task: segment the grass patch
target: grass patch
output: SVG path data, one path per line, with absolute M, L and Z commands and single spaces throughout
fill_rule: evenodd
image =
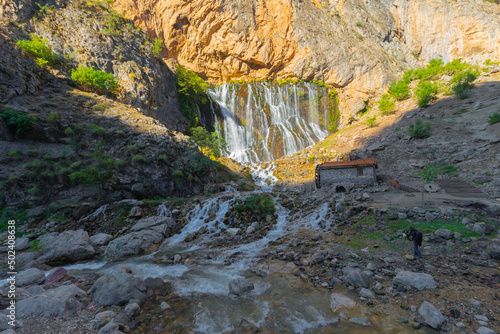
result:
M 388 90 L 389 94 L 393 96 L 396 100 L 404 100 L 408 98 L 409 97 L 410 89 L 410 85 L 409 87 L 410 80 L 406 80 L 402 79 L 403 80 L 394 80 L 390 86 Z
M 458 170 L 455 166 L 442 164 L 430 164 L 419 170 L 415 173 L 420 176 L 421 179 L 427 182 L 431 182 L 436 180 L 439 175 L 444 175 L 448 174 L 457 175 Z
M 71 78 L 77 82 L 85 88 L 90 90 L 95 91 L 107 90 L 112 92 L 118 90 L 118 83 L 117 79 L 113 74 L 109 74 L 103 71 L 95 70 L 91 67 L 80 65 L 77 70 L 72 70 Z
M 493 114 L 488 117 L 488 123 L 490 124 L 494 124 L 500 122 L 500 113 L 498 112 L 494 112 Z
M 391 97 L 387 94 L 383 94 L 378 102 L 378 106 L 383 115 L 388 114 L 389 114 L 393 112 L 395 108 L 395 101 L 391 99 Z
M 422 120 L 418 119 L 415 122 L 409 125 L 407 130 L 409 135 L 413 138 L 416 139 L 420 139 L 429 137 L 431 135 L 430 132 L 431 125 L 430 122 L 423 124 Z
M 273 198 L 267 194 L 263 194 L 261 195 L 253 195 L 248 197 L 243 200 L 237 200 L 234 208 L 238 215 L 242 215 L 246 213 L 251 214 L 258 217 L 261 217 L 274 214 L 275 210 L 275 206 Z

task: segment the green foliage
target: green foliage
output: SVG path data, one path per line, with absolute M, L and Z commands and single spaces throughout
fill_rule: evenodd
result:
M 210 133 L 205 129 L 200 126 L 198 127 L 190 128 L 191 132 L 191 140 L 202 149 L 202 151 L 206 153 L 211 154 L 217 157 L 221 155 L 221 152 L 225 146 L 224 139 L 220 135 L 215 132 Z
M 494 124 L 500 122 L 500 113 L 498 112 L 494 112 L 493 114 L 488 117 L 488 123 L 490 124 Z
M 273 198 L 266 194 L 259 195 L 254 195 L 247 197 L 244 201 L 240 200 L 236 200 L 236 204 L 234 207 L 235 211 L 239 214 L 248 213 L 252 214 L 258 217 L 274 214 L 275 210 L 275 206 Z
M 113 74 L 109 74 L 103 71 L 95 70 L 91 67 L 80 65 L 77 70 L 72 70 L 71 78 L 83 86 L 91 90 L 104 90 L 115 91 L 118 89 L 118 85 L 117 78 Z
M 27 193 L 31 195 L 35 195 L 39 192 L 39 188 L 35 186 L 33 187 L 28 189 L 27 192 Z
M 1 114 L 6 124 L 8 129 L 14 133 L 16 139 L 22 137 L 26 132 L 30 130 L 32 126 L 36 123 L 36 117 L 27 114 L 21 111 L 9 110 L 4 110 Z
M 468 95 L 469 91 L 472 86 L 472 82 L 477 79 L 478 73 L 470 70 L 466 70 L 468 71 L 460 72 L 455 74 L 450 82 L 452 89 L 456 96 L 460 99 L 465 99 Z
M 35 252 L 37 252 L 41 250 L 41 246 L 37 238 L 29 243 L 29 247 L 30 251 Z
M 174 170 L 172 173 L 173 176 L 177 178 L 181 177 L 183 174 L 183 172 L 179 170 Z
M 358 27 L 365 27 L 365 24 L 363 22 L 359 21 L 357 21 L 355 25 Z
M 117 161 L 110 156 L 110 155 L 106 153 L 107 149 L 103 147 L 102 142 L 94 151 L 91 156 L 95 162 L 95 163 L 79 171 L 69 174 L 69 178 L 74 182 L 81 184 L 86 184 L 90 185 L 96 183 L 97 183 L 102 187 L 107 183 L 114 181 L 114 171 L 116 167 Z
M 394 80 L 388 89 L 389 94 L 391 95 L 398 100 L 404 100 L 408 98 L 409 97 L 410 89 L 410 85 L 409 87 L 410 80 L 406 80 L 402 79 L 403 80 Z
M 161 57 L 164 45 L 164 43 L 163 39 L 159 38 L 155 38 L 154 41 L 152 51 L 153 56 L 158 58 Z
M 417 98 L 417 103 L 420 107 L 424 107 L 428 105 L 435 97 L 438 91 L 438 86 L 436 83 L 424 81 L 420 81 L 415 91 L 415 95 Z
M 430 136 L 430 129 L 431 125 L 430 122 L 428 122 L 424 124 L 423 125 L 422 120 L 418 119 L 416 121 L 408 126 L 408 134 L 413 138 L 417 139 L 426 138 Z
M 184 115 L 189 119 L 193 127 L 198 125 L 197 112 L 196 104 L 199 102 L 204 102 L 206 91 L 210 86 L 206 83 L 195 73 L 186 69 L 186 68 L 178 64 L 176 74 L 177 78 L 176 85 L 179 96 L 180 105 Z
M 122 27 L 127 23 L 127 21 L 123 14 L 118 13 L 117 11 L 111 8 L 109 10 L 104 17 L 104 19 L 108 27 L 103 30 L 104 35 L 118 35 L 123 32 L 122 31 Z
M 159 155 L 157 159 L 158 159 L 158 161 L 166 162 L 168 159 L 168 157 L 166 155 L 162 154 L 160 155 Z
M 14 158 L 22 155 L 22 152 L 18 150 L 12 150 L 7 153 L 7 155 L 10 157 L 14 157 Z
M 34 161 L 24 164 L 24 167 L 28 169 L 38 169 L 42 167 L 42 162 L 39 160 L 34 160 Z
M 132 160 L 137 163 L 142 163 L 147 164 L 148 162 L 148 160 L 146 158 L 139 154 L 138 154 L 134 156 Z
M 377 125 L 376 121 L 377 117 L 375 114 L 374 116 L 366 119 L 364 123 L 366 125 L 371 128 L 375 127 Z
M 52 67 L 56 65 L 59 61 L 60 57 L 52 52 L 51 48 L 47 45 L 48 41 L 44 38 L 31 34 L 31 40 L 17 40 L 16 45 L 18 46 L 35 58 L 38 65 L 42 67 L 50 66 Z
M 484 62 L 484 64 L 485 66 L 500 65 L 500 62 L 496 61 L 498 62 L 495 62 L 490 59 L 486 59 Z M 500 3 L 500 0 L 498 0 L 499 1 Z
M 336 132 L 338 127 L 338 95 L 335 89 L 331 89 L 328 93 L 329 99 L 330 99 L 331 107 L 328 113 L 327 118 L 327 127 L 329 132 Z
M 71 127 L 67 127 L 64 131 L 65 134 L 70 137 L 74 136 L 76 134 L 72 128 Z
M 386 114 L 391 112 L 394 111 L 395 107 L 395 101 L 391 99 L 391 97 L 387 94 L 383 94 L 378 102 L 378 106 L 380 110 L 383 114 Z
M 106 130 L 102 127 L 100 127 L 94 124 L 89 124 L 88 127 L 94 135 L 101 136 L 105 134 L 106 132 Z
M 55 9 L 55 6 L 53 5 L 46 4 L 42 6 L 37 2 L 34 3 L 39 7 L 38 14 L 38 16 L 41 17 L 45 16 L 45 15 L 53 13 Z
M 49 116 L 47 118 L 48 121 L 51 122 L 58 122 L 60 119 L 60 117 L 58 113 L 56 112 L 51 112 Z

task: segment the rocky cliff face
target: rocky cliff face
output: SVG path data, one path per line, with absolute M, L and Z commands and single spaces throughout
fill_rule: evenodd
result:
M 398 0 L 394 1 L 325 0 L 278 0 L 240 1 L 220 0 L 214 1 L 116 0 L 113 6 L 127 11 L 129 17 L 152 35 L 156 34 L 164 39 L 167 49 L 167 56 L 175 59 L 211 82 L 225 82 L 232 79 L 272 79 L 287 77 L 295 77 L 305 80 L 321 80 L 338 89 L 342 109 L 356 105 L 373 94 L 379 93 L 401 71 L 433 58 L 448 60 L 460 57 L 469 60 L 499 59 L 500 22 L 497 5 L 488 3 L 425 1 Z

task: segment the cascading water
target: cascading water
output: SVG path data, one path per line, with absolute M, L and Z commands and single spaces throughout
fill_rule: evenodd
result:
M 223 137 L 226 143 L 225 155 L 240 162 L 258 162 L 267 161 L 295 153 L 325 138 L 329 132 L 329 128 L 335 127 L 336 118 L 335 109 L 328 95 L 327 89 L 314 83 L 284 84 L 275 84 L 264 82 L 254 82 L 246 84 L 231 83 L 218 86 L 210 94 L 218 104 L 220 112 L 213 110 L 215 117 L 215 128 Z

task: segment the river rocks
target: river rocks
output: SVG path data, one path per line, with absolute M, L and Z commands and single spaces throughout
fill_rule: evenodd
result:
M 367 319 L 360 317 L 354 317 L 349 319 L 349 322 L 355 323 L 364 326 L 373 326 L 373 324 L 369 321 Z
M 132 317 L 133 317 L 139 314 L 141 309 L 138 303 L 129 303 L 124 309 L 127 314 Z
M 37 258 L 37 261 L 41 263 L 53 264 L 79 261 L 87 259 L 93 256 L 95 252 L 93 247 L 90 244 L 90 240 L 87 232 L 83 230 L 71 231 L 72 230 L 59 233 L 51 233 L 40 236 L 38 240 L 41 248 L 41 256 Z
M 375 299 L 375 295 L 371 290 L 364 288 L 362 288 L 359 293 L 361 297 L 363 297 L 367 299 Z
M 406 271 L 400 271 L 393 280 L 393 284 L 398 290 L 403 291 L 413 288 L 420 290 L 427 289 L 433 289 L 437 287 L 436 283 L 431 275 L 423 273 L 417 273 Z
M 171 306 L 167 303 L 163 301 L 162 303 L 161 301 L 160 308 L 162 311 L 166 311 L 171 309 Z
M 61 267 L 60 267 L 58 268 L 57 268 L 52 272 L 48 275 L 45 283 L 46 285 L 57 282 L 61 280 L 62 280 L 68 276 L 67 270 L 65 268 Z
M 427 301 L 424 301 L 422 305 L 419 309 L 419 314 L 422 316 L 425 323 L 432 327 L 436 329 L 439 329 L 443 324 L 446 320 L 446 319 L 436 307 Z
M 159 290 L 164 289 L 166 285 L 162 278 L 157 277 L 155 278 L 149 277 L 144 280 L 145 287 L 146 285 L 146 289 L 151 290 Z
M 140 220 L 131 228 L 131 232 L 134 232 L 146 230 L 151 230 L 156 231 L 162 234 L 166 237 L 168 237 L 175 233 L 179 228 L 178 224 L 176 223 L 174 219 L 170 217 L 160 216 L 154 216 L 146 218 Z
M 447 240 L 452 239 L 454 236 L 454 232 L 451 231 L 447 229 L 439 229 L 434 232 L 437 236 L 438 236 Z
M 240 296 L 254 290 L 254 284 L 251 282 L 245 279 L 237 278 L 239 279 L 234 279 L 229 282 L 229 291 L 230 293 L 235 295 Z
M 353 286 L 359 288 L 368 288 L 370 285 L 371 277 L 372 273 L 368 271 L 364 271 L 362 272 L 359 268 L 353 267 L 346 267 L 344 270 L 344 282 L 349 286 Z
M 489 247 L 489 254 L 493 259 L 500 260 L 500 244 L 496 243 L 491 243 Z
M 159 232 L 151 230 L 145 230 L 143 231 L 133 232 L 117 238 L 111 241 L 108 245 L 105 251 L 105 256 L 112 259 L 117 258 L 149 252 L 153 249 L 154 246 L 164 240 L 164 235 Z
M 227 235 L 229 236 L 233 236 L 241 234 L 241 229 L 239 228 L 228 228 L 226 231 Z
M 26 237 L 23 237 L 15 239 L 16 251 L 21 251 L 26 249 L 30 247 L 29 246 L 30 239 Z
M 482 223 L 482 222 L 480 223 L 475 223 L 473 227 L 473 230 L 477 233 L 483 235 L 485 235 L 491 233 L 494 229 L 495 228 L 491 225 L 486 223 Z
M 3 314 L 0 313 L 0 331 L 3 331 L 0 333 L 4 333 L 5 332 L 15 334 L 14 329 L 21 327 L 22 327 L 22 323 L 17 319 L 16 320 L 14 323 L 14 326 L 10 325 L 9 322 L 12 321 L 7 315 Z M 8 332 L 6 331 L 12 330 L 12 332 Z
M 108 244 L 109 242 L 113 237 L 112 235 L 104 233 L 99 233 L 95 235 L 94 234 L 91 238 L 90 236 L 90 241 L 93 246 L 104 246 Z
M 146 287 L 144 284 L 143 280 L 127 273 L 118 273 L 114 274 L 108 274 L 99 278 L 90 289 L 89 292 L 94 298 L 98 305 L 123 305 L 127 303 L 132 299 L 143 300 L 145 297 Z
M 104 326 L 116 316 L 116 313 L 112 311 L 105 311 L 99 313 L 95 315 L 94 319 L 91 321 L 93 324 L 93 328 L 95 329 L 99 329 Z
M 33 317 L 60 318 L 66 318 L 75 314 L 84 308 L 79 300 L 88 294 L 74 285 L 68 285 L 66 286 L 62 286 L 52 290 L 46 290 L 41 294 L 24 299 L 16 303 L 16 308 L 17 314 L 20 318 L 29 316 Z
M 120 326 L 112 321 L 110 321 L 103 327 L 101 329 L 98 333 L 99 334 L 123 334 L 123 332 L 119 330 L 119 328 Z
M 355 301 L 341 293 L 332 293 L 330 297 L 330 303 L 331 309 L 335 312 L 340 309 L 343 308 L 349 308 L 354 307 L 358 305 Z
M 16 279 L 16 286 L 21 287 L 23 287 L 31 285 L 39 285 L 44 283 L 46 279 L 45 274 L 45 273 L 38 269 L 34 268 L 30 268 L 30 269 L 25 270 L 17 274 Z
M 478 327 L 477 334 L 497 334 L 497 332 L 489 328 L 483 326 L 479 328 Z

